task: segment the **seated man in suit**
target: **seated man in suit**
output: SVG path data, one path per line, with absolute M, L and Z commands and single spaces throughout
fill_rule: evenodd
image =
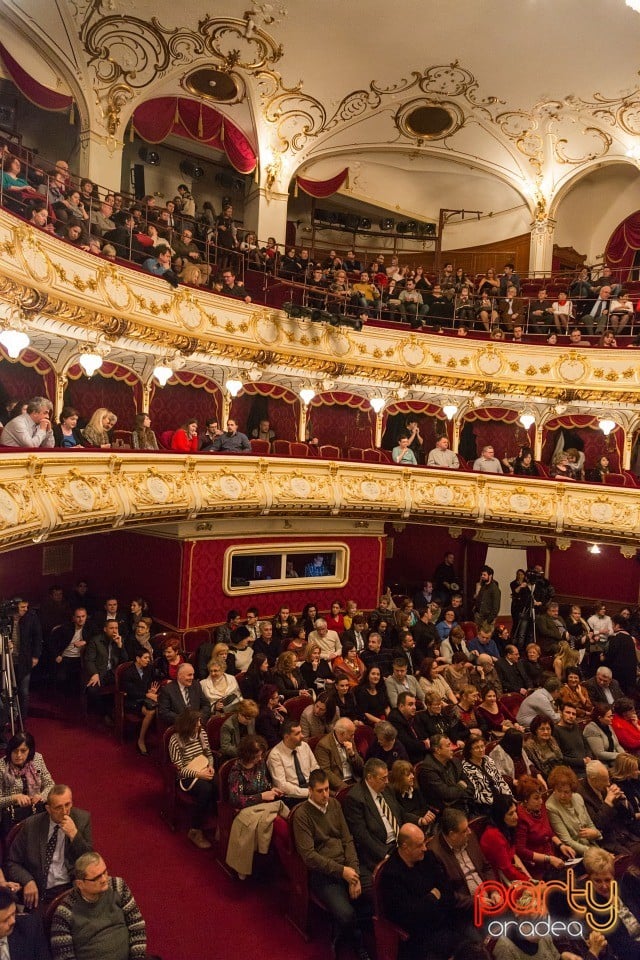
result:
M 17 910 L 14 895 L 5 887 L 0 887 L 0 957 L 5 957 L 9 960 L 49 960 L 50 956 L 49 947 L 44 932 L 40 916 L 26 913 L 21 914 L 17 923 Z
M 104 625 L 102 633 L 90 638 L 85 649 L 84 669 L 87 678 L 86 689 L 89 702 L 97 712 L 101 712 L 106 718 L 112 708 L 112 697 L 105 696 L 102 691 L 107 686 L 114 683 L 116 667 L 127 660 L 123 639 L 120 634 L 117 620 L 110 619 Z
M 333 731 L 324 736 L 317 745 L 315 751 L 316 758 L 320 767 L 326 774 L 332 791 L 336 793 L 343 788 L 361 779 L 364 765 L 364 761 L 354 746 L 355 724 L 347 717 L 338 719 L 333 728 Z
M 203 724 L 209 719 L 210 711 L 210 705 L 201 688 L 200 682 L 195 679 L 195 672 L 193 666 L 188 663 L 184 663 L 179 666 L 177 673 L 177 679 L 161 688 L 158 700 L 158 715 L 161 721 L 168 725 L 172 725 L 176 719 L 187 707 L 200 712 Z
M 409 934 L 409 941 L 401 946 L 402 960 L 422 960 L 427 956 L 432 960 L 447 960 L 461 937 L 461 931 L 454 913 L 454 898 L 452 885 L 441 862 L 427 848 L 423 831 L 415 824 L 405 824 L 399 831 L 397 849 L 392 852 L 381 873 L 380 882 L 385 915 Z
M 49 901 L 71 885 L 73 865 L 78 857 L 92 849 L 91 817 L 89 813 L 73 806 L 71 789 L 62 783 L 53 786 L 49 792 L 46 804 L 46 812 L 34 815 L 27 819 L 13 841 L 8 852 L 5 871 L 7 878 L 22 885 L 25 907 L 36 909 L 40 901 Z
M 593 704 L 602 703 L 612 706 L 617 700 L 621 699 L 624 695 L 618 682 L 613 679 L 613 674 L 609 667 L 601 666 L 597 670 L 595 676 L 584 682 L 584 686 Z
M 455 906 L 464 918 L 463 922 L 472 924 L 473 920 L 474 896 L 475 890 L 482 882 L 495 879 L 492 869 L 483 854 L 475 834 L 470 830 L 466 813 L 455 807 L 446 807 L 441 814 L 439 831 L 433 839 L 430 848 L 443 865 L 453 888 Z
M 330 796 L 329 782 L 323 771 L 317 769 L 310 773 L 308 799 L 293 816 L 293 831 L 296 849 L 309 871 L 309 887 L 326 908 L 331 918 L 333 956 L 338 941 L 348 937 L 356 949 L 359 960 L 369 960 L 363 941 L 361 923 L 368 911 L 362 893 L 359 864 L 354 843 L 339 802 Z
M 52 919 L 51 942 L 54 960 L 65 960 L 72 957 L 76 960 L 120 960 L 125 957 L 129 960 L 143 960 L 146 956 L 146 933 L 145 922 L 129 888 L 122 878 L 110 876 L 104 861 L 99 853 L 89 852 L 79 857 L 75 864 L 75 888 L 56 909 Z
M 296 805 L 307 796 L 310 773 L 319 767 L 316 759 L 308 744 L 304 742 L 300 722 L 290 717 L 284 720 L 281 728 L 282 740 L 271 749 L 267 763 L 273 786 L 283 793 L 281 799 L 287 806 L 292 807 Z
M 391 710 L 388 716 L 388 720 L 396 729 L 399 742 L 403 745 L 410 761 L 414 764 L 424 759 L 426 752 L 429 747 L 429 739 L 421 732 L 416 723 L 416 699 L 413 694 L 405 691 L 399 694 L 396 708 Z
M 501 682 L 502 689 L 504 693 L 519 693 L 526 697 L 528 693 L 528 680 L 523 667 L 520 662 L 520 656 L 517 646 L 510 644 L 506 644 L 504 656 L 497 661 L 495 667 Z
M 373 871 L 378 863 L 395 850 L 399 830 L 406 819 L 413 819 L 405 815 L 388 783 L 389 775 L 387 767 L 383 761 L 373 758 L 364 763 L 364 780 L 355 785 L 346 796 L 343 805 L 346 820 L 353 836 L 360 865 L 360 872 L 362 883 L 365 889 L 371 886 Z

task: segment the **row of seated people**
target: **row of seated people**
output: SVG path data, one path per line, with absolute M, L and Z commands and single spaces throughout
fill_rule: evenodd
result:
M 608 266 L 593 283 L 584 270 L 571 285 L 575 305 L 561 289 L 555 301 L 548 300 L 544 288 L 528 305 L 520 296 L 520 279 L 508 263 L 500 277 L 491 268 L 474 285 L 461 268 L 455 271 L 449 262 L 433 286 L 421 268 L 398 267 L 396 256 L 385 270 L 383 256 L 371 265 L 371 273 L 360 272 L 352 250 L 343 261 L 332 251 L 326 261 L 311 261 L 305 249 L 300 258 L 311 265 L 302 272 L 314 289 L 304 295 L 310 307 L 336 309 L 347 303 L 366 317 L 372 310 L 387 319 L 409 319 L 413 325 L 421 326 L 429 313 L 431 325 L 440 332 L 457 324 L 459 335 L 465 336 L 476 324 L 494 339 L 505 339 L 505 331 L 512 333 L 514 342 L 526 342 L 526 335 L 547 332 L 549 343 L 557 342 L 557 333 L 568 333 L 571 346 L 590 346 L 577 323 L 589 334 L 600 334 L 598 345 L 616 348 L 615 334 L 621 334 L 634 315 L 633 304 L 614 281 Z M 205 248 L 194 239 L 194 225 L 187 219 L 175 231 L 175 202 L 170 210 L 157 211 L 152 197 L 123 210 L 123 197 L 110 193 L 99 204 L 94 197 L 95 185 L 85 178 L 78 188 L 68 186 L 68 170 L 55 173 L 60 180 L 54 191 L 66 186 L 70 196 L 54 200 L 60 216 L 56 224 L 67 242 L 112 259 L 128 259 L 175 285 L 182 281 L 198 287 L 210 281 L 215 292 L 250 302 L 251 298 L 242 282 L 237 281 L 232 261 L 224 257 L 215 271 Z M 222 226 L 221 220 L 233 225 L 232 210 L 226 208 L 216 222 L 215 232 L 230 229 L 231 247 L 260 260 L 284 264 L 284 276 L 291 276 L 300 266 L 292 249 L 280 259 L 274 237 L 262 251 L 255 242 L 238 241 L 236 228 Z M 33 187 L 19 177 L 19 160 L 6 157 L 3 178 L 8 196 L 32 191 L 31 220 L 34 226 L 56 232 L 49 218 L 55 207 L 38 205 Z M 352 290 L 346 271 L 336 265 L 354 266 L 356 285 Z M 48 197 L 53 184 L 49 180 L 38 188 Z M 185 184 L 179 189 L 188 194 Z
M 0 834 L 4 851 L 3 867 L 0 871 L 0 944 L 6 956 L 26 960 L 89 960 L 96 957 L 98 940 L 100 960 L 119 960 L 124 957 L 148 958 L 145 923 L 131 891 L 122 877 L 110 876 L 103 858 L 93 848 L 91 813 L 74 806 L 71 787 L 54 780 L 41 753 L 37 752 L 33 736 L 28 732 L 18 732 L 10 736 L 0 762 Z
M 268 420 L 262 420 L 252 432 L 251 440 L 239 430 L 237 422 L 230 417 L 223 432 L 216 418 L 207 419 L 204 434 L 199 436 L 197 419 L 188 420 L 178 430 L 165 432 L 159 443 L 147 413 L 137 413 L 133 431 L 126 435 L 130 442 L 112 436 L 118 417 L 106 408 L 98 408 L 83 428 L 78 428 L 79 412 L 69 405 L 62 408 L 58 425 L 50 423 L 53 406 L 47 398 L 34 398 L 29 401 L 15 401 L 0 435 L 2 446 L 35 449 L 57 448 L 62 449 L 84 448 L 108 450 L 113 448 L 143 450 L 171 449 L 176 452 L 193 453 L 197 452 L 243 454 L 272 452 L 307 456 L 319 453 L 323 456 L 340 457 L 341 449 L 333 444 L 321 446 L 314 436 L 306 443 L 279 442 Z M 534 462 L 531 448 L 522 447 L 517 457 L 497 460 L 492 446 L 486 445 L 471 467 L 475 472 L 541 477 L 568 480 L 586 480 L 597 483 L 622 481 L 623 485 L 635 485 L 631 474 L 619 474 L 611 471 L 609 460 L 604 454 L 593 467 L 584 468 L 584 455 L 572 448 L 556 452 L 548 469 Z M 391 452 L 376 449 L 350 451 L 350 459 L 392 463 L 405 466 L 418 466 L 421 460 L 423 440 L 414 420 Z M 427 466 L 449 469 L 465 468 L 466 464 L 450 449 L 448 437 L 442 435 L 427 456 Z

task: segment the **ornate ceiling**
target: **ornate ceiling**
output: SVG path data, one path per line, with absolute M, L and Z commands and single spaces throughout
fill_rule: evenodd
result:
M 84 126 L 121 141 L 135 106 L 157 95 L 184 94 L 188 75 L 206 64 L 231 72 L 239 91 L 238 102 L 219 107 L 239 125 L 258 148 L 263 166 L 275 162 L 276 187 L 285 192 L 295 171 L 344 167 L 344 156 L 362 165 L 391 150 L 419 162 L 416 169 L 429 170 L 430 157 L 450 164 L 449 176 L 464 180 L 471 167 L 507 185 L 494 206 L 512 207 L 515 193 L 538 219 L 552 216 L 559 197 L 575 177 L 602 163 L 625 161 L 640 137 L 640 83 L 638 75 L 640 17 L 621 0 L 599 0 L 597 16 L 585 11 L 584 0 L 482 0 L 404 0 L 399 12 L 384 0 L 353 3 L 284 0 L 250 5 L 244 0 L 221 0 L 212 13 L 195 6 L 177 8 L 167 0 L 128 2 L 124 0 L 5 0 L 3 8 L 12 25 L 3 41 L 24 56 L 26 38 L 38 49 L 32 72 L 45 83 L 57 74 L 59 87 L 75 94 Z M 415 135 L 414 110 L 437 105 L 446 109 L 443 135 Z

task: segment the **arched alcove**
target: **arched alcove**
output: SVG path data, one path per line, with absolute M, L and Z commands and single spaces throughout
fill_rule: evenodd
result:
M 222 393 L 220 387 L 210 378 L 186 371 L 176 371 L 163 389 L 154 382 L 152 389 L 149 412 L 152 420 L 153 429 L 158 434 L 166 430 L 174 430 L 191 418 L 197 418 L 199 427 L 204 428 L 205 421 L 210 418 L 220 418 L 222 410 Z
M 258 426 L 260 420 L 267 419 L 278 439 L 296 441 L 301 399 L 292 391 L 275 384 L 259 382 L 245 384 L 239 396 L 233 399 L 230 406 L 230 416 L 236 420 L 240 430 L 250 436 L 252 430 Z
M 68 383 L 64 393 L 64 403 L 74 407 L 80 412 L 80 423 L 88 421 L 95 410 L 100 407 L 106 407 L 118 416 L 118 429 L 131 429 L 136 411 L 140 407 L 142 388 L 138 375 L 128 368 L 120 364 L 104 361 L 103 366 L 91 377 L 86 376 L 79 364 L 73 364 L 66 373 Z

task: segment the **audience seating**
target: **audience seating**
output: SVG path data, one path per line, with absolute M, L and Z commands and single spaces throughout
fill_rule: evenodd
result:
M 67 898 L 71 891 L 69 890 L 64 890 L 51 900 L 51 901 L 44 903 L 42 911 L 42 922 L 45 935 L 48 941 L 50 940 L 53 917 L 57 909 Z
M 384 458 L 382 451 L 374 448 L 368 448 L 363 450 L 363 454 L 362 458 L 364 462 L 375 463 L 381 464 L 387 462 Z
M 289 827 L 288 844 L 282 846 L 279 851 L 281 859 L 289 884 L 289 894 L 287 898 L 285 917 L 307 942 L 310 938 L 310 916 L 309 905 L 312 904 L 324 914 L 325 910 L 324 906 L 314 895 L 309 888 L 307 868 L 297 851 L 294 840 L 293 827 L 297 813 L 302 808 L 302 803 L 296 806 L 291 810 L 288 822 Z
M 468 642 L 474 639 L 477 635 L 477 627 L 474 621 L 464 621 L 461 625 L 465 635 L 465 641 Z
M 609 473 L 606 477 L 605 481 L 606 485 L 617 486 L 627 486 L 628 484 L 625 475 L 618 473 Z
M 314 702 L 309 696 L 298 696 L 286 700 L 284 704 L 289 718 L 299 721 L 304 709 Z
M 397 960 L 401 944 L 409 939 L 408 933 L 385 916 L 383 900 L 381 892 L 381 877 L 388 861 L 384 860 L 376 866 L 373 875 L 372 891 L 374 910 L 373 922 L 377 960 Z
M 9 831 L 4 840 L 4 861 L 6 859 L 12 844 L 18 834 L 22 829 L 26 821 L 22 820 L 15 824 Z
M 327 444 L 319 447 L 320 457 L 326 459 L 339 459 L 341 456 L 341 451 L 339 447 L 331 444 Z
M 179 801 L 188 806 L 193 806 L 194 802 L 189 793 L 180 789 L 178 771 L 170 759 L 169 750 L 169 744 L 171 737 L 175 731 L 173 726 L 169 726 L 164 731 L 162 737 L 162 746 L 161 765 L 163 778 L 164 796 L 161 811 L 161 815 L 173 832 L 177 829 L 177 810 Z
M 160 433 L 158 437 L 159 446 L 166 450 L 171 450 L 171 444 L 175 431 L 176 430 L 165 430 Z
M 231 758 L 222 764 L 218 772 L 217 832 L 217 858 L 220 863 L 224 864 L 232 824 L 237 812 L 230 802 L 229 789 L 229 776 L 236 761 Z
M 125 694 L 120 685 L 124 674 L 127 669 L 133 665 L 133 661 L 128 661 L 117 666 L 115 672 L 114 716 L 114 732 L 117 739 L 120 743 L 124 743 L 124 733 L 125 723 L 140 725 L 141 719 L 139 715 L 125 710 Z
M 515 692 L 513 693 L 503 694 L 499 699 L 499 705 L 507 717 L 513 722 L 515 722 L 518 710 L 524 699 L 523 695 Z
M 305 443 L 297 441 L 291 441 L 289 447 L 290 445 L 290 454 L 295 457 L 302 458 L 309 458 L 309 446 Z
M 271 445 L 269 441 L 267 440 L 253 438 L 249 440 L 252 454 L 260 455 L 262 454 L 270 454 Z
M 470 819 L 468 823 L 470 830 L 475 834 L 479 841 L 488 823 L 488 818 L 485 816 L 480 816 Z
M 206 732 L 210 747 L 215 759 L 221 760 L 221 745 L 220 741 L 221 729 L 229 714 L 225 714 L 221 716 L 214 716 L 209 719 L 206 725 Z
M 367 724 L 363 724 L 356 727 L 354 738 L 354 744 L 359 754 L 364 758 L 369 747 L 375 739 L 375 734 L 373 728 Z
M 198 648 L 201 644 L 210 642 L 211 637 L 210 632 L 207 628 L 191 628 L 184 631 L 183 640 L 184 648 L 187 652 L 192 653 L 196 652 Z
M 285 440 L 281 440 L 275 439 L 272 444 L 272 452 L 277 455 L 291 456 L 290 442 Z
M 364 448 L 349 447 L 347 456 L 349 460 L 357 461 L 359 462 L 363 461 Z

